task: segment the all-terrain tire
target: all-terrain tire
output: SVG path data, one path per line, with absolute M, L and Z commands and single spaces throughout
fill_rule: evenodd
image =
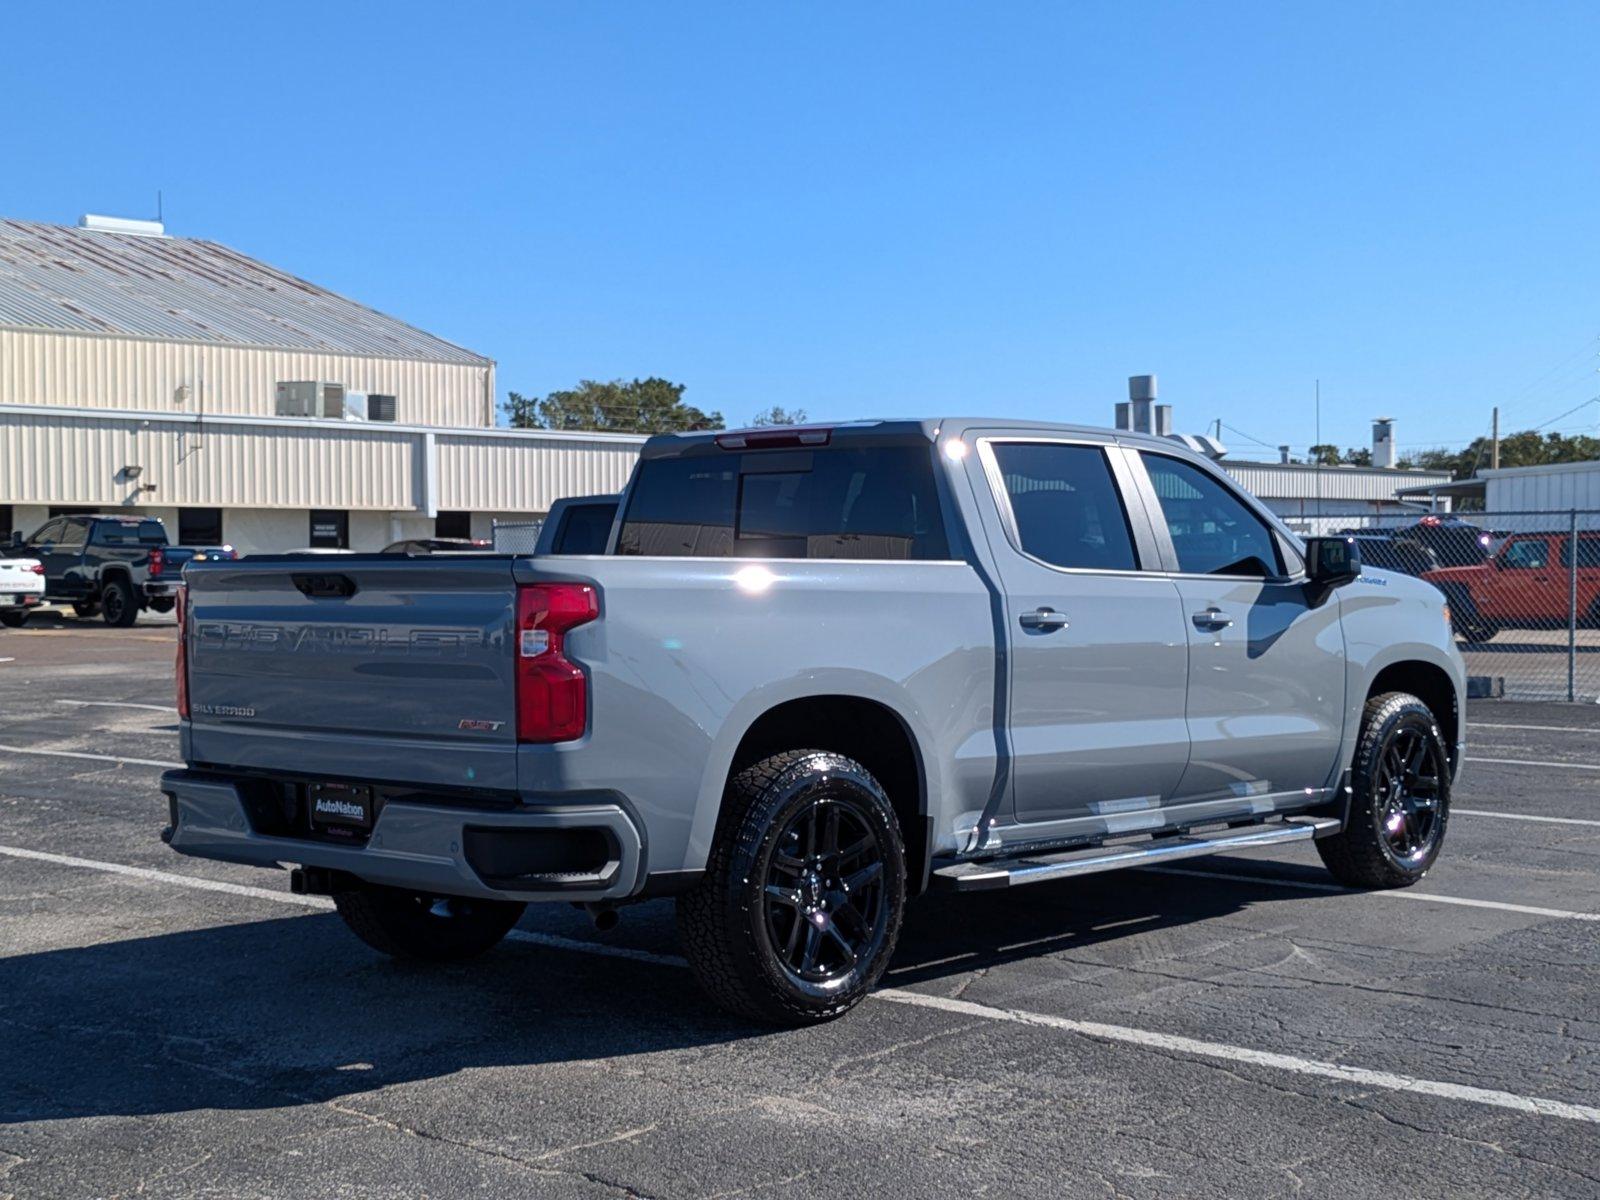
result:
M 24 626 L 30 614 L 27 609 L 0 611 L 0 625 L 9 628 L 20 628 Z
M 131 583 L 122 577 L 115 577 L 106 582 L 102 588 L 101 601 L 102 616 L 106 625 L 117 628 L 131 627 L 137 620 L 139 608 Z
M 774 755 L 740 772 L 726 788 L 720 822 L 703 879 L 677 900 L 677 926 L 696 980 L 718 1005 L 739 1016 L 774 1026 L 805 1026 L 833 1019 L 848 1011 L 872 989 L 893 954 L 904 909 L 907 873 L 902 835 L 892 804 L 879 783 L 858 761 L 822 750 L 796 750 Z M 835 847 L 846 837 L 851 848 L 873 843 L 868 850 L 828 857 L 810 853 L 826 843 L 831 820 Z M 817 927 L 818 958 L 812 963 L 812 923 Z M 790 898 L 775 901 L 773 888 Z M 840 949 L 855 940 L 859 950 Z M 809 819 L 810 850 L 805 846 Z
M 519 920 L 526 906 L 517 902 L 435 896 L 362 882 L 356 887 L 334 893 L 335 908 L 352 931 L 372 948 L 393 958 L 441 962 L 460 961 L 480 955 L 498 944 Z
M 1391 692 L 1368 699 L 1352 768 L 1350 808 L 1345 828 L 1336 836 L 1319 839 L 1315 844 L 1325 865 L 1340 883 L 1357 888 L 1392 888 L 1408 886 L 1422 879 L 1438 857 L 1448 827 L 1451 782 L 1448 752 L 1434 713 L 1418 698 L 1407 693 Z M 1426 827 L 1416 831 L 1414 848 L 1405 853 L 1396 844 L 1410 845 L 1407 835 L 1414 820 Z M 1401 782 L 1397 787 L 1394 779 L 1398 763 Z M 1419 807 L 1407 808 L 1414 800 Z

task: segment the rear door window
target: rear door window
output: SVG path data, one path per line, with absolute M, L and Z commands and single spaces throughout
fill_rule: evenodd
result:
M 1049 443 L 992 442 L 993 455 L 1003 481 L 1022 551 L 1051 565 L 1065 568 L 1132 571 L 1138 567 L 1128 520 L 1103 450 L 1096 446 Z
M 1579 538 L 1578 543 L 1577 566 L 1581 569 L 1591 569 L 1600 568 L 1600 535 L 1586 535 Z M 1572 567 L 1572 541 L 1570 537 L 1563 541 L 1561 550 L 1560 565 L 1566 567 Z
M 948 547 L 932 471 L 931 446 L 914 445 L 716 454 L 642 461 L 630 497 L 618 544 L 619 554 L 681 556 L 920 560 L 948 558 Z
M 1160 454 L 1141 454 L 1166 522 L 1181 573 L 1257 577 L 1282 575 L 1282 558 L 1270 527 L 1234 492 L 1208 472 L 1191 463 Z

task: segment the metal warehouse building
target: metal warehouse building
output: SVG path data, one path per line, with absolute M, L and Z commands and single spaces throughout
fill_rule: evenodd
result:
M 158 223 L 87 217 L 75 228 L 0 219 L 0 538 L 34 529 L 53 514 L 94 510 L 135 511 L 162 519 L 177 542 L 233 544 L 243 553 L 314 547 L 373 550 L 405 536 L 488 537 L 493 520 L 543 514 L 557 497 L 619 490 L 644 439 L 636 436 L 495 429 L 496 387 L 493 361 L 213 242 L 167 236 Z

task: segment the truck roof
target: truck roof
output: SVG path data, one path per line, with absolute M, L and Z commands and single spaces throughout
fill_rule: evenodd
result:
M 900 442 L 911 440 L 933 441 L 940 432 L 964 432 L 971 429 L 995 429 L 1030 433 L 1082 435 L 1116 439 L 1125 443 L 1159 447 L 1167 451 L 1193 452 L 1177 439 L 1082 424 L 1017 420 L 1000 417 L 921 418 L 875 419 L 789 426 L 761 426 L 722 430 L 658 434 L 649 439 L 641 453 L 642 458 L 672 457 L 718 447 L 725 449 L 758 449 L 763 447 L 822 445 L 833 441 Z

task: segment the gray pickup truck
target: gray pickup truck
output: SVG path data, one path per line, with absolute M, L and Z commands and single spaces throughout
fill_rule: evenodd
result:
M 294 865 L 293 888 L 328 895 L 359 937 L 391 955 L 452 960 L 493 947 L 532 901 L 577 901 L 606 926 L 627 901 L 675 895 L 680 931 L 698 980 L 728 1009 L 767 1022 L 801 1024 L 841 1014 L 871 989 L 892 954 L 906 900 L 924 891 L 1004 888 L 1218 852 L 1310 841 L 1345 885 L 1399 887 L 1420 880 L 1440 851 L 1462 754 L 1464 673 L 1440 592 L 1404 574 L 1362 570 L 1347 538 L 1300 540 L 1211 463 L 1170 440 L 1063 426 L 964 418 L 661 436 L 646 444 L 601 555 L 249 558 L 190 566 L 177 669 L 185 768 L 163 776 L 174 851 L 265 866 Z

